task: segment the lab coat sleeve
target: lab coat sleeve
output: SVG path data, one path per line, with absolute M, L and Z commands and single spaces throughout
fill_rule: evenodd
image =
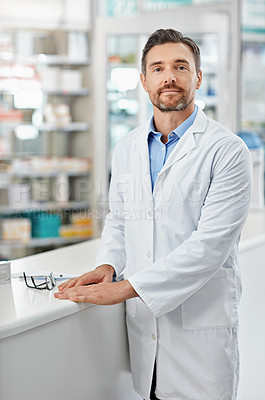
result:
M 96 265 L 109 264 L 115 269 L 115 278 L 119 280 L 119 275 L 121 275 L 124 269 L 126 261 L 126 257 L 124 233 L 124 229 L 125 223 L 124 224 L 123 206 L 122 191 L 119 192 L 119 186 L 117 178 L 118 174 L 117 168 L 118 150 L 116 147 L 113 154 L 112 167 L 112 173 L 109 194 L 109 212 L 106 217 L 101 237 L 101 244 L 96 260 Z
M 170 252 L 166 258 L 159 259 L 151 265 L 134 274 L 128 279 L 132 286 L 156 317 L 160 316 L 175 309 L 207 282 L 225 262 L 239 238 L 248 213 L 251 189 L 252 173 L 252 167 L 250 154 L 244 143 L 236 141 L 220 151 L 212 165 L 212 175 L 207 194 L 204 200 L 197 228 L 181 245 Z

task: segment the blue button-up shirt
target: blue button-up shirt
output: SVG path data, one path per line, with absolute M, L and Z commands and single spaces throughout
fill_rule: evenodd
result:
M 152 186 L 152 190 L 158 175 L 169 156 L 173 150 L 175 146 L 179 140 L 193 123 L 197 114 L 198 108 L 195 104 L 194 112 L 180 125 L 169 134 L 168 138 L 168 142 L 165 144 L 161 142 L 162 133 L 156 131 L 154 125 L 154 117 L 151 118 L 149 128 L 148 143 L 149 151 L 150 169 Z

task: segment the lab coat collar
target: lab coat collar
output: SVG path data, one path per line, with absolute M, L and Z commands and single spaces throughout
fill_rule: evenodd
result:
M 196 146 L 196 142 L 194 136 L 197 134 L 203 134 L 206 130 L 208 123 L 208 119 L 204 112 L 198 107 L 198 112 L 196 118 L 194 122 L 191 126 L 180 139 L 164 165 L 161 171 L 161 173 L 166 170 L 183 157 Z M 150 173 L 150 166 L 148 144 L 148 139 L 149 127 L 150 121 L 147 121 L 139 130 L 138 134 L 136 137 L 138 150 L 143 163 L 142 164 L 142 175 L 145 182 L 146 187 L 151 194 L 152 192 Z
M 170 165 L 177 161 L 185 155 L 196 146 L 196 142 L 193 136 L 198 133 L 205 133 L 208 123 L 208 119 L 204 112 L 198 107 L 198 112 L 194 122 L 191 126 L 180 139 L 178 143 L 173 150 L 163 168 L 163 170 L 166 165 L 167 169 L 170 161 Z M 139 130 L 136 138 L 138 150 L 142 159 L 145 172 L 148 172 L 150 168 L 149 159 L 148 142 L 148 138 L 150 121 L 147 121 Z

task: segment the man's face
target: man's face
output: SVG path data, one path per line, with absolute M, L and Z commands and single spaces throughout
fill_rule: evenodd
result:
M 178 111 L 185 110 L 194 100 L 196 91 L 200 86 L 202 78 L 201 70 L 197 75 L 195 65 L 195 61 L 191 49 L 187 46 L 181 43 L 166 43 L 166 44 L 154 46 L 148 53 L 146 59 L 146 74 L 141 74 L 141 81 L 145 91 L 148 92 L 152 104 L 161 111 Z

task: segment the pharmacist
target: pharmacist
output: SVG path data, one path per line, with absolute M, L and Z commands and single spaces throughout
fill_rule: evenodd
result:
M 195 94 L 201 85 L 200 52 L 194 41 L 171 29 L 160 29 L 150 36 L 143 51 L 141 81 L 152 102 L 154 115 L 151 120 L 122 138 L 114 150 L 110 191 L 110 211 L 106 219 L 96 269 L 61 285 L 55 296 L 60 299 L 99 304 L 115 304 L 126 300 L 126 317 L 129 340 L 131 365 L 135 390 L 145 399 L 192 400 L 235 400 L 238 378 L 237 311 L 240 294 L 240 278 L 238 268 L 238 240 L 248 212 L 251 181 L 251 165 L 250 154 L 241 139 L 220 124 L 206 116 L 194 103 Z M 117 281 L 124 272 L 124 280 L 112 282 L 115 275 Z

